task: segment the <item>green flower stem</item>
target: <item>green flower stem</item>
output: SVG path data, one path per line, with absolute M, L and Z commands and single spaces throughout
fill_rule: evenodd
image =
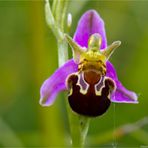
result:
M 64 36 L 64 35 L 60 29 L 57 25 L 56 23 L 53 15 L 50 8 L 50 4 L 48 0 L 45 0 L 45 16 L 47 24 L 50 28 L 54 34 L 57 39 L 59 40 L 63 40 Z
M 65 0 L 63 11 L 61 18 L 62 18 L 61 24 L 61 28 L 64 32 L 65 27 L 64 29 L 65 22 L 65 18 L 67 17 L 67 12 L 66 14 L 67 10 L 69 1 L 67 0 Z
M 68 103 L 68 101 L 66 102 L 67 106 L 67 109 L 69 121 L 71 134 L 72 142 L 72 147 L 74 147 L 83 148 L 85 143 L 85 141 L 87 134 L 89 126 L 90 118 L 89 118 L 82 116 L 78 115 L 75 113 L 73 113 Z
M 51 11 L 49 1 L 47 0 L 45 0 L 45 10 L 46 20 L 48 25 L 52 30 L 57 40 L 58 48 L 58 55 L 59 67 L 65 63 L 68 59 L 68 45 L 64 37 L 64 25 L 66 14 L 67 7 L 68 5 L 68 1 L 66 0 L 56 0 L 53 2 L 53 6 L 52 8 L 53 12 Z M 71 110 L 68 104 L 68 100 L 66 103 L 67 109 L 67 113 L 68 115 L 70 128 L 72 140 L 72 146 L 75 147 L 83 147 L 85 142 L 86 136 L 88 131 L 89 123 L 89 118 L 88 118 L 74 114 Z M 67 99 L 67 96 L 66 97 Z
M 58 3 L 58 0 L 53 0 L 52 7 L 52 12 L 53 16 L 55 16 L 57 3 Z
M 68 59 L 68 45 L 66 41 L 65 40 L 65 39 L 61 40 L 58 40 L 57 45 L 58 43 L 58 63 L 59 67 L 65 63 Z
M 81 142 L 80 140 L 81 147 L 83 147 L 85 143 L 85 141 L 88 131 L 90 120 L 90 118 L 88 117 L 80 116 L 80 120 L 79 118 L 80 122 L 79 125 L 80 123 L 80 130 L 81 138 L 80 136 L 81 140 L 80 138 Z
M 64 25 L 66 13 L 69 1 L 67 0 L 59 0 L 56 5 L 56 10 L 55 17 L 57 24 L 64 33 Z

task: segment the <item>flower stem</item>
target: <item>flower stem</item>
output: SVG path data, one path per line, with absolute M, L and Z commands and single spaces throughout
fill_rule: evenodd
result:
M 47 0 L 45 0 L 45 10 L 46 20 L 49 27 L 50 27 L 54 34 L 57 40 L 58 48 L 58 59 L 59 67 L 65 63 L 68 59 L 68 45 L 65 39 L 64 38 L 64 25 L 66 14 L 67 7 L 68 5 L 68 1 L 66 0 L 55 0 L 52 8 L 53 12 L 51 11 L 49 1 Z M 70 128 L 72 140 L 72 146 L 82 148 L 84 145 L 86 137 L 88 131 L 89 123 L 89 118 L 82 116 L 77 115 L 72 112 L 68 104 L 68 100 L 66 103 L 67 108 L 67 112 L 69 121 Z M 67 96 L 66 97 L 67 99 Z
M 85 143 L 85 141 L 87 134 L 89 126 L 90 118 L 79 115 L 76 114 L 72 112 L 72 111 L 68 104 L 68 100 L 66 103 L 67 103 L 67 108 L 69 121 L 71 134 L 72 142 L 72 147 L 74 147 L 83 148 Z
M 49 1 L 47 0 L 45 0 L 45 16 L 47 24 L 52 31 L 55 36 L 57 39 L 57 40 L 61 40 L 65 37 L 64 36 L 62 32 L 59 27 L 58 27 L 54 17 L 51 10 Z
M 68 59 L 68 46 L 67 42 L 63 39 L 64 40 L 58 40 L 57 45 L 58 43 L 58 63 L 59 67 L 65 63 Z
M 82 116 L 81 115 L 79 121 L 80 119 L 80 130 L 81 138 L 80 136 L 81 140 L 81 141 L 80 145 L 81 143 L 81 147 L 83 147 L 85 143 L 85 141 L 87 134 L 89 126 L 90 118 Z

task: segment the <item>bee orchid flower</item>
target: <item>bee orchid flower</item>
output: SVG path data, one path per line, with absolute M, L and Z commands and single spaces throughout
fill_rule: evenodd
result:
M 108 108 L 112 102 L 123 103 L 138 103 L 137 97 L 136 93 L 125 88 L 122 84 L 118 79 L 114 66 L 108 61 L 110 57 L 116 48 L 120 45 L 121 41 L 114 41 L 111 45 L 107 45 L 106 33 L 105 31 L 104 22 L 99 15 L 95 10 L 89 10 L 83 14 L 78 23 L 76 31 L 72 40 L 71 36 L 65 35 L 65 38 L 71 47 L 73 52 L 73 59 L 68 60 L 68 61 L 54 72 L 43 84 L 40 90 L 40 104 L 43 106 L 49 106 L 53 104 L 56 98 L 57 94 L 63 91 L 68 91 L 68 99 L 70 106 L 74 112 L 78 113 L 78 114 L 90 117 L 96 117 L 105 113 Z

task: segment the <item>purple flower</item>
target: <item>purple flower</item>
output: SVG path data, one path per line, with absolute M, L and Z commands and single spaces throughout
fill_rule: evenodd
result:
M 106 34 L 105 32 L 104 23 L 96 11 L 93 10 L 89 10 L 81 17 L 78 24 L 77 29 L 74 35 L 73 40 L 68 36 L 66 36 L 68 42 L 73 49 L 73 59 L 69 60 L 62 66 L 54 72 L 54 74 L 49 77 L 43 84 L 40 91 L 40 104 L 43 106 L 49 106 L 53 104 L 55 100 L 58 93 L 62 91 L 68 90 L 69 92 L 68 97 L 69 103 L 73 111 L 80 114 L 93 117 L 98 116 L 104 113 L 109 107 L 111 102 L 124 103 L 138 103 L 137 99 L 137 95 L 133 92 L 126 89 L 118 79 L 116 72 L 114 67 L 108 60 L 114 49 L 119 46 L 120 42 L 115 42 L 109 46 L 107 46 Z

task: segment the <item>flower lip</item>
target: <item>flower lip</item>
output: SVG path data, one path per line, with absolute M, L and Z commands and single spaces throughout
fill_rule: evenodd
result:
M 91 117 L 96 117 L 101 115 L 105 113 L 109 107 L 111 103 L 110 96 L 113 90 L 114 92 L 115 88 L 115 84 L 114 82 L 111 78 L 104 76 L 106 77 L 99 77 L 101 76 L 97 71 L 89 70 L 91 71 L 86 71 L 78 73 L 71 74 L 68 78 L 67 80 L 67 84 L 70 91 L 68 98 L 69 103 L 73 111 L 81 115 Z M 83 89 L 84 87 L 84 91 Z

